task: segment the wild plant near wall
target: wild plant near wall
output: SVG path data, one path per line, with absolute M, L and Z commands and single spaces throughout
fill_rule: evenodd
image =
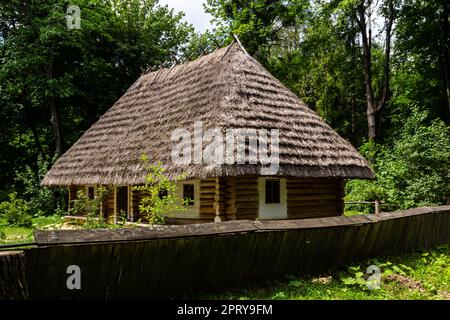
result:
M 177 195 L 177 182 L 184 179 L 184 175 L 180 175 L 171 180 L 167 177 L 160 161 L 155 165 L 149 163 L 147 156 L 142 155 L 141 159 L 144 163 L 147 174 L 144 185 L 135 187 L 133 189 L 141 192 L 144 196 L 141 200 L 139 207 L 141 214 L 146 215 L 146 216 L 150 224 L 164 224 L 166 217 L 175 212 L 182 212 L 186 210 L 186 207 L 190 200 L 188 199 L 180 199 Z
M 77 192 L 77 198 L 72 202 L 72 206 L 69 212 L 70 215 L 81 216 L 86 216 L 85 228 L 96 228 L 105 227 L 106 223 L 104 222 L 104 218 L 102 209 L 102 205 L 107 196 L 109 192 L 106 187 L 100 186 L 97 189 L 97 194 L 95 198 L 91 199 L 81 190 Z

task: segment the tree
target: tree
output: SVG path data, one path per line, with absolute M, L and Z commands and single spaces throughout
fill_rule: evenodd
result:
M 423 111 L 416 107 L 411 115 L 402 121 L 402 127 L 390 144 L 383 146 L 379 145 L 368 147 L 364 145 L 363 153 L 368 157 L 375 159 L 374 163 L 377 181 L 354 180 L 347 184 L 348 200 L 366 201 L 380 199 L 390 205 L 390 209 L 404 209 L 415 207 L 433 205 L 442 205 L 449 202 L 450 186 L 448 175 L 450 168 L 450 141 L 448 137 L 450 133 L 449 129 L 442 120 L 436 119 L 432 120 L 427 112 Z M 371 155 L 367 152 L 372 152 L 376 150 L 375 154 Z
M 448 30 L 448 1 L 434 0 L 426 1 L 404 0 L 398 14 L 395 41 L 396 55 L 393 60 L 395 72 L 392 79 L 394 104 L 396 116 L 401 117 L 407 116 L 411 110 L 410 105 L 419 105 L 422 110 L 426 110 L 434 117 L 439 117 L 450 126 L 449 80 L 448 82 L 449 66 L 448 61 L 450 40 Z
M 395 12 L 393 0 L 386 0 L 381 11 L 385 18 L 385 22 L 384 26 L 385 32 L 384 40 L 383 73 L 383 80 L 378 100 L 377 101 L 373 87 L 372 56 L 372 26 L 373 4 L 372 0 L 359 0 L 353 10 L 355 15 L 355 19 L 360 30 L 363 53 L 363 67 L 365 80 L 367 103 L 367 112 L 368 134 L 369 139 L 375 140 L 377 137 L 377 116 L 388 100 L 390 96 L 390 65 L 392 29 L 395 17 Z
M 60 155 L 115 102 L 134 81 L 149 67 L 159 67 L 165 62 L 169 62 L 180 56 L 193 34 L 193 28 L 182 20 L 182 14 L 176 14 L 166 7 L 161 7 L 156 0 L 126 1 L 79 0 L 77 4 L 81 10 L 81 29 L 68 29 L 66 22 L 66 9 L 71 2 L 63 0 L 23 1 L 14 0 L 0 3 L 0 114 L 3 120 L 0 130 L 0 139 L 3 149 L 0 155 L 1 173 L 0 191 L 13 188 L 14 171 L 23 171 L 27 164 L 37 172 L 37 159 L 40 154 L 44 160 L 52 160 L 54 154 Z
M 181 212 L 186 211 L 188 203 L 192 199 L 180 199 L 177 195 L 177 182 L 185 179 L 183 175 L 176 176 L 174 179 L 170 179 L 165 173 L 165 170 L 161 163 L 154 164 L 150 163 L 147 156 L 143 155 L 141 158 L 144 163 L 147 174 L 144 185 L 135 187 L 133 189 L 144 194 L 139 205 L 139 210 L 141 214 L 146 215 L 147 219 L 150 224 L 164 224 L 166 217 L 176 212 Z
M 291 0 L 287 1 L 279 0 L 255 0 L 251 1 L 233 0 L 207 0 L 205 7 L 207 12 L 211 14 L 223 33 L 232 33 L 238 35 L 240 39 L 250 54 L 256 56 L 260 61 L 264 63 L 270 51 L 271 46 L 279 41 L 280 32 L 285 28 L 295 25 L 299 17 L 303 15 L 305 6 L 308 2 L 304 0 Z

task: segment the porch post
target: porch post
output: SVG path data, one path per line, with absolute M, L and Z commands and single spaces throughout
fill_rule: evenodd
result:
M 113 186 L 114 194 L 114 205 L 113 222 L 115 224 L 117 224 L 117 189 L 116 185 Z

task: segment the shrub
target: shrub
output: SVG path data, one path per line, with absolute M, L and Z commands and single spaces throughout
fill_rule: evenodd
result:
M 40 181 L 44 178 L 50 164 L 56 160 L 56 158 L 51 161 L 44 160 L 41 155 L 39 156 L 36 164 L 37 170 L 34 170 L 28 165 L 23 172 L 16 172 L 16 176 L 15 180 L 21 191 L 23 188 L 23 196 L 28 202 L 30 209 L 33 214 L 38 216 L 45 215 L 52 215 L 61 211 L 61 207 L 65 207 L 64 200 L 66 198 L 64 189 L 52 188 L 45 188 L 40 185 Z
M 449 178 L 450 168 L 450 130 L 441 120 L 428 121 L 427 113 L 414 109 L 413 113 L 404 123 L 403 127 L 392 144 L 386 147 L 372 146 L 367 143 L 361 148 L 361 152 L 367 157 L 367 150 L 372 150 L 372 155 L 374 159 L 374 168 L 376 172 L 376 181 L 353 180 L 348 183 L 346 188 L 347 194 L 346 201 L 358 201 L 363 200 L 368 201 L 379 199 L 392 205 L 394 209 L 404 209 L 421 206 L 441 205 L 447 203 L 450 192 L 450 182 Z
M 32 226 L 32 218 L 30 214 L 30 208 L 28 204 L 25 200 L 18 198 L 17 197 L 16 193 L 10 193 L 9 196 L 9 201 L 2 202 L 0 205 L 0 215 L 4 216 L 9 224 L 19 226 L 28 227 Z
M 97 228 L 106 227 L 102 214 L 102 205 L 107 196 L 108 192 L 107 188 L 100 186 L 97 189 L 97 194 L 95 198 L 91 199 L 81 190 L 77 192 L 77 198 L 73 201 L 72 206 L 69 212 L 70 215 L 86 216 L 86 222 L 84 227 L 89 228 Z
M 150 224 L 164 224 L 166 217 L 176 211 L 181 212 L 186 210 L 189 199 L 181 200 L 176 193 L 176 183 L 179 181 L 184 179 L 184 175 L 180 175 L 171 180 L 164 174 L 165 170 L 159 161 L 158 164 L 154 165 L 148 163 L 148 159 L 144 154 L 141 158 L 145 165 L 147 172 L 145 183 L 143 186 L 134 187 L 134 190 L 140 191 L 146 195 L 142 198 L 139 206 L 140 212 L 146 215 Z

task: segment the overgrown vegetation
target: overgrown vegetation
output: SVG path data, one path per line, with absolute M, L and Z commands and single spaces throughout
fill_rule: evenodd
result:
M 105 200 L 108 194 L 108 189 L 102 185 L 97 188 L 97 193 L 95 197 L 91 199 L 84 191 L 80 190 L 77 193 L 77 198 L 72 201 L 71 207 L 69 211 L 69 215 L 79 216 L 83 216 L 86 220 L 82 222 L 82 226 L 87 229 L 104 228 L 108 226 L 108 224 L 104 217 L 102 207 Z
M 288 276 L 284 281 L 272 281 L 222 293 L 210 294 L 205 293 L 189 296 L 189 298 L 226 299 L 299 299 L 303 300 L 332 299 L 450 299 L 450 246 L 443 246 L 433 250 L 403 255 L 395 257 L 386 257 L 375 259 L 371 259 L 359 264 L 354 264 L 342 270 L 337 270 L 318 276 Z M 368 277 L 374 273 L 367 273 L 368 266 L 379 266 L 381 273 L 381 281 L 379 289 L 368 289 Z
M 153 164 L 149 163 L 148 157 L 146 155 L 142 155 L 141 160 L 143 161 L 145 169 L 147 173 L 144 185 L 135 187 L 133 189 L 142 192 L 143 196 L 139 205 L 139 209 L 141 214 L 146 216 L 149 223 L 152 224 L 164 224 L 166 217 L 175 212 L 181 212 L 185 211 L 190 199 L 180 199 L 177 194 L 177 182 L 185 179 L 183 175 L 176 176 L 175 178 L 171 179 L 165 174 L 165 170 L 160 162 Z
M 39 156 L 37 165 L 38 169 L 37 173 L 32 170 L 29 166 L 26 166 L 23 172 L 17 172 L 15 180 L 16 184 L 20 184 L 23 192 L 20 196 L 14 191 L 8 195 L 8 199 L 0 203 L 0 217 L 6 220 L 10 226 L 27 227 L 31 227 L 33 217 L 59 215 L 63 215 L 65 203 L 65 199 L 61 196 L 66 194 L 59 188 L 50 189 L 41 187 L 40 182 L 47 171 L 49 165 L 49 161 L 45 161 Z
M 450 168 L 450 129 L 440 119 L 430 119 L 428 112 L 414 108 L 410 116 L 404 120 L 403 126 L 396 137 L 392 139 L 390 143 L 383 145 L 368 142 L 360 148 L 361 153 L 371 160 L 376 174 L 376 181 L 353 180 L 346 185 L 347 201 L 372 201 L 378 199 L 388 204 L 390 210 L 424 206 L 430 206 L 443 204 L 449 202 L 450 188 L 449 172 Z
M 30 212 L 30 208 L 27 202 L 22 199 L 18 199 L 16 193 L 11 193 L 9 196 L 9 201 L 2 202 L 0 205 L 0 217 L 2 217 L 11 225 L 15 225 L 21 227 L 28 227 L 32 224 Z
M 42 163 L 51 164 L 87 130 L 125 91 L 146 69 L 158 68 L 164 64 L 170 65 L 174 60 L 181 58 L 194 29 L 182 20 L 182 16 L 153 0 L 125 1 L 79 0 L 76 4 L 65 0 L 44 0 L 40 1 L 0 1 L 0 115 L 2 122 L 0 129 L 0 202 L 7 200 L 9 193 L 17 192 L 18 197 L 29 201 L 34 215 L 39 211 L 50 216 L 66 198 L 64 193 L 42 188 L 31 190 L 29 182 L 32 177 L 33 186 L 39 187 L 41 175 Z M 66 8 L 74 4 L 80 7 L 82 19 L 81 29 L 67 29 Z M 18 181 L 16 176 L 22 177 L 26 180 Z

